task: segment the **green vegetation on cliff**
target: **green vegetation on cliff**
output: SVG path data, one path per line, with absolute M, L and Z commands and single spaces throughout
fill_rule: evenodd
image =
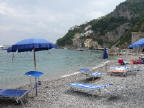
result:
M 121 25 L 122 24 L 126 23 L 128 20 L 126 18 L 122 17 L 114 18 L 116 17 L 106 16 L 108 17 L 104 17 L 98 20 L 91 21 L 90 24 L 92 25 L 92 29 L 95 33 L 100 32 L 100 35 L 106 35 L 104 34 L 113 30 L 117 27 Z

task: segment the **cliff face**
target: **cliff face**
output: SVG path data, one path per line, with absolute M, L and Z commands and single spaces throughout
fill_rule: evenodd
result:
M 108 48 L 115 47 L 119 47 L 123 48 L 128 46 L 131 40 L 131 32 L 136 32 L 140 31 L 143 32 L 144 30 L 144 6 L 144 0 L 127 0 L 127 1 L 122 3 L 118 6 L 116 8 L 114 11 L 107 15 L 98 19 L 95 19 L 91 21 L 86 23 L 79 26 L 75 26 L 70 29 L 66 35 L 62 38 L 57 40 L 57 45 L 61 47 L 65 47 L 68 46 L 72 48 L 84 48 L 95 49 L 99 47 L 110 47 Z
M 116 7 L 116 9 L 114 10 L 115 11 L 110 14 L 114 17 L 124 17 L 130 20 L 132 18 L 136 16 L 135 12 L 134 14 L 133 12 L 129 7 L 127 4 L 127 2 L 125 2 Z

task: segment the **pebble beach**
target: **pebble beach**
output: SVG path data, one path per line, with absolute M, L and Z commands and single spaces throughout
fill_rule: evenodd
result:
M 144 82 L 143 84 L 144 79 L 144 75 L 143 71 L 144 69 L 143 64 L 138 64 L 136 65 L 140 67 L 140 71 L 132 71 L 128 72 L 126 77 L 119 75 L 114 75 L 112 76 L 108 74 L 108 70 L 110 66 L 114 66 L 119 65 L 115 59 L 115 61 L 111 60 L 109 61 L 105 61 L 104 65 L 98 66 L 91 69 L 94 72 L 100 72 L 103 74 L 99 77 L 93 80 L 78 72 L 72 75 L 67 75 L 56 80 L 48 81 L 42 81 L 42 85 L 38 88 L 38 96 L 35 96 L 35 91 L 34 91 L 30 93 L 24 106 L 18 104 L 8 103 L 6 104 L 0 103 L 1 108 L 23 108 L 21 107 L 30 108 L 143 108 L 144 106 Z M 93 84 L 98 85 L 110 83 L 114 84 L 104 89 L 101 89 L 101 93 L 96 90 L 93 94 L 88 91 L 79 91 L 71 89 L 67 84 L 72 83 L 76 83 L 74 82 L 79 82 Z M 124 56 L 120 57 L 127 61 L 130 59 L 128 58 L 124 58 Z M 26 86 L 20 88 L 22 89 L 28 89 L 28 85 Z

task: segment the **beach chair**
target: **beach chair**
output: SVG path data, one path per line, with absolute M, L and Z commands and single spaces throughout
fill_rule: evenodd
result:
M 140 70 L 140 66 L 126 66 L 128 72 L 129 71 L 139 71 Z
M 0 98 L 1 100 L 10 99 L 15 100 L 18 104 L 20 101 L 23 106 L 24 104 L 23 99 L 24 101 L 27 96 L 29 92 L 28 90 L 12 89 L 0 89 Z
M 28 96 L 28 93 L 32 92 L 34 89 L 38 88 L 41 84 L 41 82 L 39 81 L 37 81 L 32 88 L 28 90 L 14 89 L 0 89 L 0 100 L 5 100 L 9 99 L 10 100 L 14 100 L 18 103 L 21 103 L 24 107 L 24 102 Z
M 120 67 L 116 66 L 114 67 L 110 67 L 110 70 L 108 71 L 110 74 L 110 75 L 118 73 L 124 75 L 122 76 L 126 76 L 128 71 L 129 71 L 129 68 L 124 67 Z
M 95 72 L 88 74 L 87 77 L 91 77 L 92 79 L 93 81 L 94 79 L 94 78 L 98 77 L 102 75 L 103 74 L 98 72 Z
M 116 73 L 120 73 L 124 76 L 128 75 L 127 74 L 127 72 L 135 71 L 139 71 L 140 69 L 140 67 L 138 66 L 133 66 L 127 65 L 129 66 L 126 65 L 122 67 L 123 66 L 120 66 L 110 67 L 110 70 L 108 71 L 111 75 L 115 73 L 116 75 Z
M 80 69 L 79 71 L 83 72 L 82 73 L 82 74 L 87 75 L 91 72 L 90 71 L 89 69 Z
M 90 93 L 95 92 L 93 91 L 98 90 L 101 94 L 101 89 L 105 88 L 113 84 L 110 83 L 102 85 L 98 85 L 83 83 L 71 83 L 67 85 L 70 86 L 72 89 L 82 91 L 88 91 Z
M 83 73 L 82 74 L 86 75 L 86 77 L 91 77 L 94 81 L 94 78 L 98 77 L 103 74 L 99 72 L 90 72 L 90 70 L 88 69 L 81 69 L 79 70 Z

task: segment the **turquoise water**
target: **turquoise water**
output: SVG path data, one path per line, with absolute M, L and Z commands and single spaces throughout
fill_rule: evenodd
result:
M 50 80 L 58 78 L 62 76 L 62 75 L 69 74 L 73 72 L 77 71 L 81 68 L 90 68 L 95 66 L 103 62 L 102 57 L 102 52 L 98 51 L 77 51 L 73 50 L 55 49 L 50 49 L 52 50 L 42 51 L 36 52 L 37 66 L 37 71 L 45 72 L 44 73 L 44 75 L 39 79 L 44 80 Z M 28 77 L 24 75 L 24 73 L 29 71 L 34 70 L 33 61 L 33 52 L 14 53 L 14 57 L 13 57 L 13 53 L 8 53 L 4 50 L 0 50 L 0 88 L 14 88 L 19 86 L 25 84 L 29 83 L 29 79 Z M 108 58 L 111 59 L 111 58 L 112 57 Z

